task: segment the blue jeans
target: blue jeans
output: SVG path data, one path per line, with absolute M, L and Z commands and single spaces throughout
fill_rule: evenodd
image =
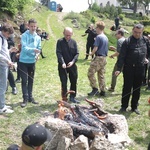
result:
M 0 65 L 0 109 L 2 109 L 5 105 L 5 94 L 7 86 L 8 71 L 8 66 L 4 66 Z

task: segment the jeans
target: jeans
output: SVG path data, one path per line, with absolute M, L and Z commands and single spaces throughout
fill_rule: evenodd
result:
M 33 84 L 34 77 L 35 67 L 35 63 L 31 64 L 23 63 L 20 62 L 20 75 L 22 80 L 21 84 L 22 88 L 23 98 L 24 100 L 28 100 L 28 99 L 32 98 L 32 94 Z
M 7 82 L 8 72 L 8 66 L 4 66 L 0 65 L 0 109 L 2 109 L 5 105 L 5 94 L 7 86 Z

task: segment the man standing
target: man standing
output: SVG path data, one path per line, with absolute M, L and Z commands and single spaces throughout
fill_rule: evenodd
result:
M 69 75 L 70 85 L 70 90 L 76 91 L 74 92 L 76 93 L 71 93 L 70 96 L 70 101 L 74 103 L 78 103 L 80 102 L 75 99 L 77 90 L 77 80 L 78 76 L 76 63 L 78 58 L 79 54 L 77 46 L 76 41 L 71 38 L 73 34 L 72 28 L 68 27 L 67 26 L 64 30 L 63 35 L 64 33 L 64 38 L 62 38 L 57 41 L 56 50 L 57 57 L 58 61 L 58 70 L 61 83 L 61 90 L 62 100 L 67 101 L 67 95 L 66 97 L 67 91 L 67 83 L 68 77 Z
M 7 82 L 8 74 L 9 67 L 12 67 L 13 65 L 13 64 L 10 57 L 10 52 L 15 52 L 16 50 L 16 48 L 12 47 L 9 51 L 8 48 L 8 44 L 7 39 L 12 35 L 14 31 L 12 26 L 9 24 L 7 23 L 3 25 L 0 33 L 0 113 L 12 113 L 15 111 L 11 110 L 11 107 L 6 105 L 5 104 L 5 94 L 7 86 Z
M 94 28 L 94 26 L 92 23 L 87 30 L 86 30 L 84 35 L 81 36 L 84 36 L 88 34 L 86 46 L 86 55 L 85 60 L 88 59 L 90 50 L 91 48 L 91 52 L 93 50 L 94 46 L 95 36 L 96 38 L 97 34 Z
M 115 29 L 118 30 L 119 24 L 119 19 L 118 15 L 115 19 Z
M 39 53 L 40 55 L 41 45 L 41 40 L 40 36 L 37 35 L 36 30 L 37 26 L 37 22 L 33 19 L 30 19 L 28 23 L 29 30 L 26 31 L 22 34 L 21 39 L 21 50 L 19 59 L 20 69 L 20 74 L 22 81 L 21 83 L 22 87 L 23 99 L 23 103 L 21 103 L 21 107 L 25 107 L 27 104 L 27 102 L 32 102 L 33 104 L 37 104 L 39 103 L 35 101 L 32 95 L 33 85 L 34 76 L 35 68 L 36 57 Z
M 124 81 L 122 93 L 121 106 L 120 112 L 126 112 L 126 110 L 128 106 L 130 96 L 132 93 L 131 106 L 131 111 L 137 113 L 135 114 L 140 114 L 139 110 L 137 109 L 140 96 L 140 90 L 144 73 L 144 66 L 146 59 L 146 57 L 147 53 L 149 58 L 150 52 L 150 48 L 147 47 L 146 41 L 144 37 L 142 36 L 144 27 L 142 24 L 137 24 L 133 26 L 132 34 L 128 39 L 123 42 L 121 50 L 119 56 L 117 64 L 118 69 L 117 70 L 114 74 L 119 75 L 121 71 L 121 70 L 123 66 L 123 77 Z
M 88 93 L 89 96 L 93 96 L 99 93 L 94 74 L 97 72 L 98 79 L 100 91 L 100 96 L 105 96 L 105 76 L 104 78 L 105 70 L 105 66 L 107 62 L 106 63 L 106 58 L 108 51 L 108 39 L 104 33 L 105 23 L 101 21 L 96 23 L 96 31 L 98 35 L 97 36 L 94 43 L 94 48 L 91 53 L 91 55 L 94 55 L 95 53 L 95 57 L 91 62 L 90 66 L 88 70 L 88 76 L 92 90 L 90 93 Z
M 118 30 L 117 30 L 115 35 L 118 40 L 117 41 L 117 48 L 116 48 L 112 46 L 109 47 L 110 51 L 111 50 L 117 51 L 115 53 L 110 56 L 110 58 L 118 57 L 116 58 L 118 58 L 122 44 L 125 39 L 124 34 L 124 30 L 120 29 Z M 115 73 L 117 70 L 117 63 L 116 61 L 112 74 L 111 86 L 108 90 L 108 91 L 113 92 L 114 92 L 116 84 L 117 79 L 117 75 L 116 77 Z

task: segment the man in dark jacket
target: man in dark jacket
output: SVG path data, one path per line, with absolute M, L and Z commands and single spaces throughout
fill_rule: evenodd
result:
M 88 34 L 86 46 L 86 55 L 85 60 L 88 59 L 89 53 L 91 48 L 91 52 L 93 50 L 94 46 L 95 39 L 97 35 L 95 28 L 94 30 L 94 26 L 92 23 L 87 30 L 86 30 L 84 35 L 81 36 L 84 36 Z
M 132 93 L 131 106 L 131 111 L 137 113 L 135 114 L 140 114 L 139 110 L 137 109 L 140 96 L 140 90 L 144 73 L 144 65 L 147 61 L 146 57 L 147 53 L 149 57 L 150 53 L 150 47 L 147 47 L 146 39 L 142 36 L 143 34 L 143 32 L 144 26 L 140 24 L 136 24 L 133 28 L 132 32 L 133 32 L 131 36 L 123 42 L 123 43 L 118 60 L 117 64 L 118 68 L 115 74 L 117 75 L 121 74 L 120 73 L 123 66 L 123 75 L 124 81 L 122 93 L 121 106 L 120 112 L 125 112 L 128 106 L 130 96 Z
M 70 90 L 72 90 L 76 92 L 71 94 L 70 95 L 70 101 L 76 103 L 80 102 L 75 99 L 76 95 L 77 87 L 76 89 L 78 73 L 77 72 L 77 68 L 76 64 L 75 64 L 78 58 L 79 53 L 78 50 L 77 46 L 76 41 L 75 41 L 71 38 L 73 33 L 72 28 L 68 27 L 67 26 L 64 30 L 63 35 L 64 33 L 64 38 L 62 38 L 57 41 L 56 50 L 57 57 L 58 61 L 58 67 L 59 75 L 61 83 L 61 87 L 62 93 L 61 92 L 62 98 L 62 100 L 67 101 L 66 92 L 67 94 L 67 85 L 68 75 L 69 73 L 70 86 Z

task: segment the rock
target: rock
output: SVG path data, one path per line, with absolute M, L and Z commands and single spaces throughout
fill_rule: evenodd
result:
M 53 136 L 53 137 L 51 141 L 47 147 L 48 150 L 57 150 L 57 147 L 63 136 L 65 136 L 65 137 L 70 139 L 72 142 L 73 140 L 74 139 L 72 130 L 69 124 L 65 121 L 59 119 L 53 118 L 49 116 L 45 121 L 45 124 L 43 121 L 42 125 L 43 123 L 47 129 L 48 128 L 51 132 Z
M 70 145 L 71 143 L 71 139 L 67 138 L 64 136 L 63 136 L 58 144 L 57 149 L 58 150 L 69 150 Z
M 89 150 L 88 138 L 83 135 L 80 135 L 73 143 L 70 148 L 72 150 Z

